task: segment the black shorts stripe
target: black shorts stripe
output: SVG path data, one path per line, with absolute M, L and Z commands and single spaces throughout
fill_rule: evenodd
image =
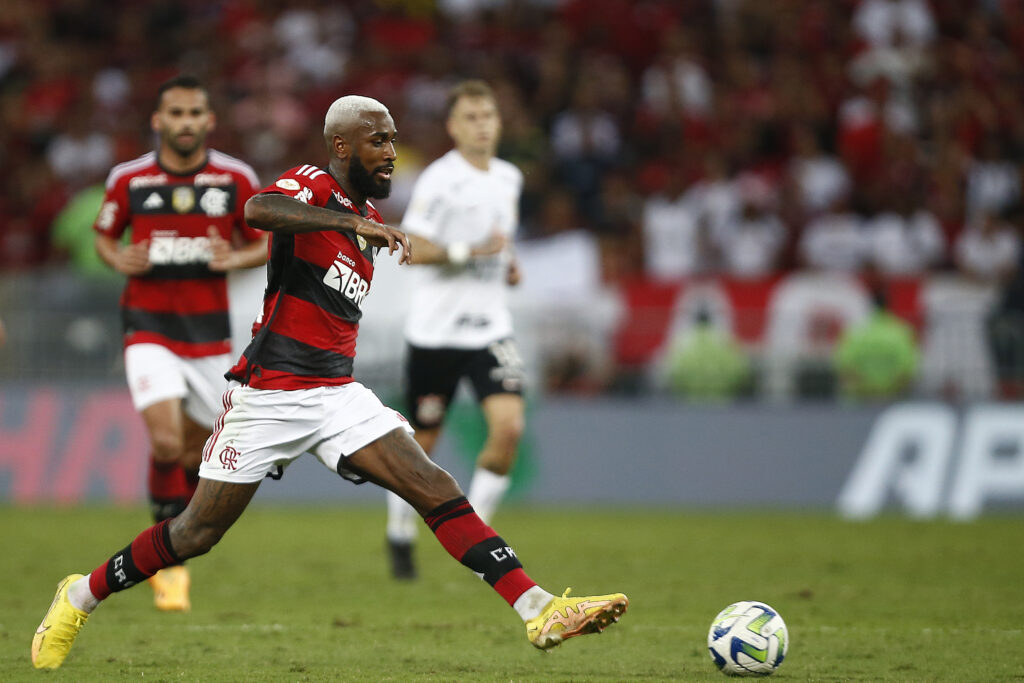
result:
M 125 307 L 122 311 L 122 324 L 126 334 L 142 331 L 157 333 L 174 341 L 193 343 L 206 343 L 223 341 L 230 338 L 230 326 L 227 312 L 218 312 L 199 314 L 158 313 Z
M 352 357 L 315 347 L 289 337 L 277 333 L 269 329 L 257 350 L 255 358 L 250 359 L 253 364 L 266 369 L 307 377 L 337 378 L 351 376 L 354 361 Z
M 222 279 L 226 277 L 225 273 L 210 270 L 207 263 L 191 263 L 187 264 L 171 264 L 155 265 L 146 273 L 137 277 L 150 280 L 175 280 Z

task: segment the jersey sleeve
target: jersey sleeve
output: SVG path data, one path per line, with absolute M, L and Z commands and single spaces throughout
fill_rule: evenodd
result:
M 290 169 L 281 175 L 275 182 L 261 190 L 258 194 L 266 194 L 271 193 L 282 194 L 307 204 L 318 206 L 325 206 L 330 198 L 331 186 L 329 174 L 317 167 L 308 164 Z
M 128 193 L 128 185 L 126 179 L 122 178 L 112 182 L 108 179 L 104 198 L 92 228 L 95 232 L 118 240 L 125 231 L 130 221 L 130 207 Z
M 401 226 L 403 231 L 432 240 L 437 240 L 441 233 L 441 227 L 443 216 L 445 212 L 445 199 L 440 185 L 436 176 L 428 168 L 419 178 L 415 184 L 411 198 L 402 220 Z
M 257 188 L 246 174 L 236 174 L 236 185 L 237 195 L 235 223 L 239 233 L 243 239 L 250 242 L 262 239 L 265 233 L 249 226 L 245 221 L 244 216 L 244 207 L 249 198 L 257 193 Z M 252 178 L 256 178 L 254 170 Z

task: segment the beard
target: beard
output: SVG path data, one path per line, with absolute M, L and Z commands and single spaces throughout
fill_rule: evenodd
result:
M 353 156 L 350 163 L 348 173 L 349 180 L 356 191 L 366 197 L 376 199 L 383 199 L 389 197 L 391 190 L 391 179 L 377 180 L 373 174 L 390 166 L 382 166 L 375 169 L 372 173 L 366 169 L 358 156 Z
M 165 134 L 164 139 L 167 146 L 174 152 L 182 157 L 186 157 L 205 145 L 206 133 L 194 132 L 192 141 L 188 143 L 182 142 L 178 136 Z

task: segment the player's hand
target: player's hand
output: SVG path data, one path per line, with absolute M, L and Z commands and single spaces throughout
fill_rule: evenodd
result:
M 127 245 L 121 248 L 117 253 L 117 261 L 115 265 L 116 270 L 121 273 L 129 276 L 140 275 L 150 270 L 151 266 L 149 258 L 149 239 L 140 242 Z
M 380 248 L 387 247 L 389 255 L 394 253 L 396 249 L 400 251 L 399 264 L 410 264 L 412 260 L 411 246 L 405 233 L 397 228 L 367 220 L 361 220 L 355 230 L 356 234 L 362 236 L 369 243 Z
M 513 258 L 510 262 L 506 274 L 506 281 L 509 286 L 515 286 L 520 283 L 522 276 L 521 270 L 517 260 Z
M 211 256 L 208 266 L 212 271 L 219 272 L 223 272 L 237 268 L 237 258 L 231 243 L 223 238 L 215 227 L 212 225 L 208 227 L 207 234 L 210 241 L 210 250 Z
M 495 229 L 483 243 L 472 246 L 470 253 L 472 257 L 484 257 L 497 254 L 503 251 L 508 244 L 508 239 L 505 234 Z

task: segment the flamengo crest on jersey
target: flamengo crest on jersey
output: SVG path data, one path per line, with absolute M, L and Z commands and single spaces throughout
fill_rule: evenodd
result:
M 251 343 L 227 376 L 260 389 L 296 389 L 343 384 L 351 381 L 361 306 L 370 288 L 377 249 L 352 231 L 324 231 L 289 235 L 276 233 L 272 235 L 267 288 L 259 327 Z M 376 209 L 367 201 L 365 214 L 361 214 L 328 171 L 311 165 L 302 165 L 288 171 L 261 192 L 282 194 L 301 202 L 341 212 L 350 212 L 379 223 L 383 221 Z
M 184 357 L 197 357 L 229 353 L 230 331 L 225 273 L 211 271 L 207 265 L 211 257 L 209 227 L 215 228 L 222 238 L 230 241 L 236 233 L 247 241 L 262 239 L 262 233 L 244 224 L 243 206 L 259 185 L 254 170 L 243 162 L 211 148 L 204 164 L 191 173 L 175 174 L 160 167 L 155 151 L 114 167 L 107 178 L 105 198 L 93 227 L 96 232 L 118 240 L 129 229 L 132 243 L 148 241 L 151 269 L 142 275 L 129 277 L 120 301 L 126 344 L 157 343 Z
M 485 171 L 473 166 L 456 150 L 451 150 L 428 166 L 417 180 L 402 226 L 407 233 L 420 235 L 444 247 L 454 243 L 481 244 L 496 230 L 512 240 L 518 223 L 518 208 L 523 175 L 514 165 L 497 158 L 491 159 L 489 169 Z M 412 270 L 415 279 L 405 331 L 406 340 L 413 345 L 428 348 L 480 349 L 495 341 L 512 336 L 512 318 L 506 302 L 508 287 L 505 280 L 510 256 L 504 253 L 489 257 L 472 259 L 464 268 L 445 265 L 421 265 Z

